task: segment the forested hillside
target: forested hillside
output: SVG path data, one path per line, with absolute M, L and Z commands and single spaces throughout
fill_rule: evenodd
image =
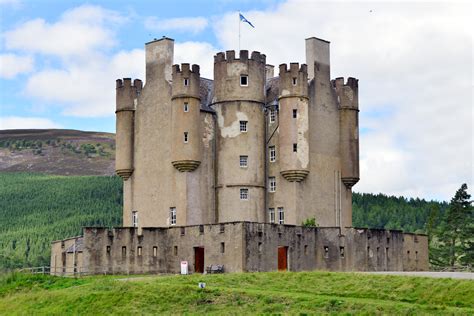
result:
M 95 176 L 58 176 L 22 173 L 0 173 L 0 269 L 24 266 L 40 266 L 49 264 L 50 246 L 51 241 L 81 234 L 81 227 L 89 225 L 106 226 L 121 225 L 122 180 L 117 177 Z M 354 207 L 353 216 L 354 226 L 361 227 L 400 229 L 411 232 L 424 232 L 432 207 L 436 207 L 444 214 L 448 203 L 429 202 L 422 200 L 391 197 L 380 194 L 355 194 L 353 201 Z

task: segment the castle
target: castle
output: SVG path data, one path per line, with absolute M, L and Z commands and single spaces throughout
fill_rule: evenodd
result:
M 174 40 L 164 37 L 146 44 L 146 86 L 139 79 L 118 79 L 116 85 L 116 173 L 124 179 L 123 227 L 114 229 L 85 227 L 82 236 L 55 242 L 52 246 L 51 269 L 54 274 L 82 271 L 86 273 L 177 273 L 181 262 L 188 262 L 190 272 L 203 272 L 208 265 L 223 265 L 225 271 L 314 270 L 426 270 L 428 266 L 427 236 L 393 231 L 352 228 L 352 188 L 359 180 L 358 80 L 354 78 L 330 80 L 329 42 L 314 37 L 306 39 L 306 64 L 280 64 L 278 75 L 274 75 L 274 67 L 266 64 L 266 55 L 248 51 L 217 53 L 214 57 L 214 80 L 200 78 L 200 66 L 187 64 L 173 65 Z M 306 222 L 316 222 L 318 227 L 301 226 Z

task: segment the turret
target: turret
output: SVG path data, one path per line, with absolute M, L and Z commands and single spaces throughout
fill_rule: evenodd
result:
M 307 65 L 302 64 L 300 68 L 298 63 L 291 63 L 289 70 L 286 64 L 280 65 L 279 98 L 279 149 L 281 174 L 286 180 L 300 182 L 304 180 L 309 172 L 309 153 L 308 110 L 308 80 Z
M 123 80 L 119 79 L 116 82 L 116 158 L 115 167 L 117 175 L 121 176 L 125 181 L 129 178 L 133 172 L 134 131 L 134 120 L 135 106 L 142 89 L 142 81 L 138 79 L 134 79 L 133 86 L 130 78 L 124 78 Z
M 182 64 L 180 69 L 180 65 L 174 65 L 172 69 L 172 132 L 173 138 L 172 145 L 172 163 L 175 168 L 181 172 L 193 172 L 200 164 L 202 159 L 201 154 L 200 111 L 200 97 L 199 93 L 200 85 L 200 79 L 199 66 L 186 64 Z
M 349 189 L 359 181 L 359 144 L 358 111 L 358 80 L 354 78 L 348 78 L 346 84 L 344 84 L 344 78 L 336 78 L 332 83 L 338 97 L 340 114 L 340 131 L 341 139 L 340 143 L 341 157 L 341 163 L 342 167 L 341 174 L 341 179 L 345 186 Z

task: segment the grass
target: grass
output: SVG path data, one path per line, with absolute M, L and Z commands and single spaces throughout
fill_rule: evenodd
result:
M 387 314 L 406 315 L 447 314 L 474 315 L 474 282 L 467 280 L 441 279 L 414 277 L 372 275 L 349 273 L 338 273 L 320 272 L 278 273 L 257 273 L 210 275 L 128 277 L 123 276 L 97 276 L 78 279 L 46 276 L 15 274 L 5 275 L 0 278 L 0 315 L 54 315 L 77 314 L 93 315 L 126 314 L 324 314 L 361 314 L 376 315 Z M 197 282 L 206 282 L 206 289 L 198 289 Z

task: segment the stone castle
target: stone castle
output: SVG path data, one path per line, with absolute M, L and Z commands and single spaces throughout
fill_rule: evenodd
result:
M 187 64 L 173 65 L 174 40 L 165 37 L 146 44 L 146 86 L 141 80 L 119 79 L 116 85 L 116 173 L 124 179 L 123 227 L 111 229 L 94 227 L 83 228 L 85 235 L 53 243 L 51 261 L 52 273 L 60 274 L 80 271 L 86 273 L 177 273 L 183 260 L 188 262 L 190 272 L 203 272 L 207 266 L 222 265 L 226 271 L 314 270 L 426 270 L 428 266 L 427 236 L 391 231 L 352 228 L 352 188 L 359 180 L 358 80 L 353 78 L 330 80 L 329 42 L 314 37 L 306 39 L 306 64 L 280 64 L 278 77 L 274 75 L 274 67 L 266 64 L 266 55 L 248 51 L 217 53 L 214 57 L 214 80 L 200 78 L 200 66 Z M 302 223 L 314 221 L 319 227 L 303 227 Z

